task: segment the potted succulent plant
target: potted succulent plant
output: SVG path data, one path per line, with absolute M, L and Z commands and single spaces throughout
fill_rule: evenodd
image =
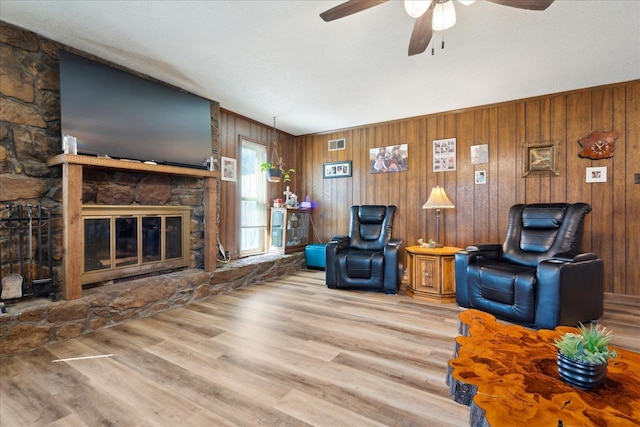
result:
M 269 182 L 278 182 L 282 181 L 286 182 L 291 180 L 290 174 L 296 171 L 294 169 L 290 169 L 286 171 L 282 168 L 269 162 L 265 162 L 260 165 L 262 171 L 267 173 L 267 178 Z
M 579 389 L 588 390 L 598 387 L 606 379 L 608 360 L 617 356 L 615 351 L 609 349 L 609 344 L 612 338 L 611 332 L 601 325 L 593 322 L 588 327 L 580 323 L 577 333 L 566 333 L 553 343 L 558 349 L 557 357 L 558 371 L 560 376 L 563 381 Z

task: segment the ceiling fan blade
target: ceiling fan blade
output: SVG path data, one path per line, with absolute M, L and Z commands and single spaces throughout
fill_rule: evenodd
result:
M 546 10 L 555 0 L 486 0 L 496 4 L 522 9 L 533 10 Z
M 389 0 L 350 0 L 332 8 L 320 14 L 320 17 L 326 22 L 332 21 L 341 18 L 354 14 L 383 3 Z
M 432 35 L 432 20 L 433 10 L 435 2 L 432 2 L 428 10 L 423 15 L 416 19 L 409 44 L 408 55 L 411 56 L 424 52 L 431 41 Z

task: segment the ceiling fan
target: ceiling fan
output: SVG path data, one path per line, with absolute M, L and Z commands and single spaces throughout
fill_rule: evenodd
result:
M 416 19 L 409 44 L 408 52 L 409 56 L 419 54 L 425 51 L 431 40 L 433 32 L 447 29 L 455 25 L 455 11 L 452 0 L 404 0 L 405 8 L 409 15 Z M 365 10 L 383 3 L 389 0 L 349 0 L 320 14 L 321 18 L 326 22 L 342 18 Z M 486 0 L 500 5 L 529 10 L 546 10 L 555 0 Z M 461 4 L 468 5 L 476 0 L 458 0 Z

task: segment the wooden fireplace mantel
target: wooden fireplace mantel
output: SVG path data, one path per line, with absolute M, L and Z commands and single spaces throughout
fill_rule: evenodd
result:
M 204 178 L 205 182 L 204 201 L 205 219 L 213 219 L 204 221 L 204 267 L 207 272 L 215 271 L 216 266 L 216 241 L 217 229 L 215 218 L 217 218 L 216 205 L 217 191 L 216 180 L 220 178 L 220 172 L 163 165 L 158 165 L 82 155 L 59 154 L 47 160 L 47 166 L 62 165 L 63 199 L 63 268 L 64 279 L 61 291 L 64 299 L 68 300 L 82 298 L 82 262 L 83 257 L 82 248 L 82 193 L 83 167 L 105 168 L 115 170 L 123 170 L 200 178 Z

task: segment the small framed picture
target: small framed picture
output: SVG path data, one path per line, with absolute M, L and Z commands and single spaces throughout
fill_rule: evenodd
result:
M 544 175 L 559 175 L 556 164 L 556 161 L 558 149 L 557 150 L 558 142 L 547 142 L 549 143 L 529 144 L 524 144 L 524 169 L 523 178 L 531 174 Z
M 607 182 L 607 167 L 587 167 L 586 170 L 586 182 L 588 183 Z
M 351 161 L 340 161 L 338 162 L 332 162 L 324 163 L 323 177 L 324 179 L 333 178 L 352 177 L 352 172 Z
M 477 145 L 471 146 L 471 164 L 483 164 L 488 163 L 488 154 L 489 156 L 488 149 L 488 144 Z
M 229 158 L 222 156 L 221 159 L 221 181 L 229 181 L 236 182 L 236 159 Z
M 486 184 L 486 171 L 482 170 L 480 171 L 475 171 L 475 184 Z

